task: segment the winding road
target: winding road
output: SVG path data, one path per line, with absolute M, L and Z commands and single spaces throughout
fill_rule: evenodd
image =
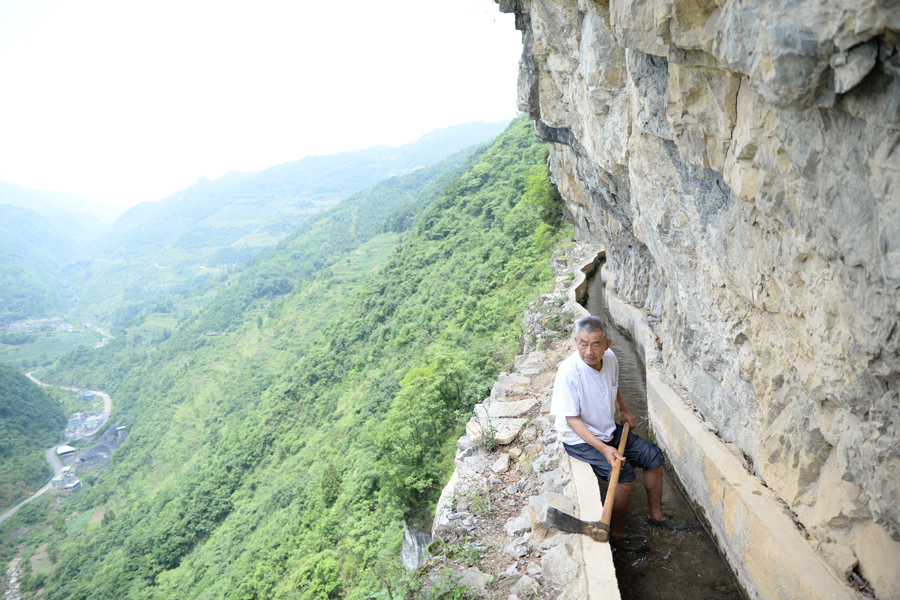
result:
M 0 524 L 17 512 L 20 508 L 36 499 L 52 488 L 49 480 L 45 485 L 32 495 L 11 509 L 0 515 Z M 98 427 L 90 432 L 86 432 L 82 437 L 93 434 L 101 429 L 108 421 L 111 411 L 111 399 L 109 395 L 99 391 L 93 390 L 89 390 L 104 399 L 104 408 L 102 420 Z M 54 478 L 62 474 L 62 464 L 56 453 L 59 444 L 49 449 L 44 453 L 47 460 L 53 468 L 54 472 Z M 49 384 L 42 383 L 33 377 L 31 373 L 26 373 L 27 377 L 37 384 L 49 388 Z M 74 391 L 79 391 L 79 388 L 64 387 L 60 386 L 63 389 Z

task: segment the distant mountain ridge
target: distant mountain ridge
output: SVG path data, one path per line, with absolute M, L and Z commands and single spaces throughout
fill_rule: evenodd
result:
M 474 122 L 445 128 L 427 134 L 413 142 L 398 147 L 380 146 L 325 156 L 313 156 L 258 171 L 232 171 L 212 181 L 202 176 L 196 184 L 159 201 L 144 202 L 128 209 L 103 205 L 76 194 L 29 189 L 0 181 L 0 320 L 0 325 L 29 317 L 65 312 L 81 300 L 118 297 L 127 287 L 132 297 L 142 297 L 148 285 L 177 283 L 195 275 L 205 264 L 226 265 L 242 262 L 262 248 L 274 246 L 314 215 L 329 209 L 345 198 L 396 175 L 407 174 L 498 136 L 510 121 L 491 123 Z M 109 259 L 125 258 L 128 264 Z
M 55 211 L 63 211 L 82 220 L 96 220 L 110 226 L 128 207 L 122 206 L 115 206 L 99 203 L 83 195 L 64 192 L 26 188 L 20 185 L 0 181 L 0 205 L 4 204 L 28 208 L 41 214 L 48 215 Z
M 399 147 L 379 146 L 324 156 L 312 156 L 255 172 L 232 171 L 214 180 L 202 178 L 194 185 L 159 201 L 140 203 L 119 216 L 108 239 L 97 248 L 102 256 L 132 259 L 169 248 L 174 251 L 165 259 L 176 262 L 186 250 L 190 255 L 199 248 L 213 249 L 231 246 L 244 247 L 271 246 L 292 231 L 310 216 L 333 206 L 353 193 L 366 189 L 391 176 L 401 175 L 434 163 L 456 152 L 493 138 L 504 130 L 510 121 L 492 123 L 473 122 L 437 130 Z

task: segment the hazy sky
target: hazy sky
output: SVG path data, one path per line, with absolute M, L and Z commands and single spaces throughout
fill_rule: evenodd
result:
M 207 175 L 211 180 L 233 169 L 254 170 L 316 154 L 328 154 L 380 144 L 400 145 L 438 128 L 470 121 L 498 121 L 515 116 L 516 76 L 521 42 L 510 15 L 501 14 L 493 0 L 431 0 L 229 1 L 0 0 L 0 180 L 29 187 L 80 193 L 100 202 L 126 204 L 161 199 Z

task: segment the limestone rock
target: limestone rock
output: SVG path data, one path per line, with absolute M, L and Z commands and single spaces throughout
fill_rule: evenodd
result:
M 494 462 L 491 466 L 491 470 L 496 473 L 503 473 L 507 471 L 509 467 L 510 459 L 510 453 L 501 453 L 499 457 Z
M 523 376 L 530 377 L 538 374 L 546 367 L 546 353 L 539 351 L 533 351 L 526 355 L 517 356 L 515 360 L 515 367 L 519 374 Z
M 528 420 L 524 418 L 498 418 L 490 420 L 490 426 L 497 430 L 494 436 L 495 442 L 500 445 L 506 445 L 511 443 L 518 435 Z M 466 431 L 469 437 L 477 440 L 482 434 L 482 421 L 475 416 L 466 424 Z
M 514 537 L 532 528 L 532 522 L 529 509 L 526 505 L 518 517 L 510 518 L 505 525 L 505 531 L 509 537 Z
M 521 575 L 518 579 L 512 586 L 511 589 L 514 592 L 519 593 L 524 595 L 536 593 L 536 588 L 539 587 L 528 575 Z
M 576 578 L 578 569 L 578 564 L 572 556 L 572 549 L 568 543 L 561 543 L 551 548 L 543 557 L 541 563 L 542 572 L 544 577 L 557 584 L 564 585 Z
M 423 583 L 423 590 L 426 599 L 432 597 L 433 590 L 445 588 L 451 585 L 459 587 L 466 585 L 482 593 L 491 580 L 491 576 L 482 572 L 474 567 L 459 570 L 455 569 L 448 574 L 436 571 L 430 572 Z
M 520 375 L 501 373 L 491 392 L 490 400 L 494 401 L 498 400 L 502 400 L 509 396 L 517 396 L 525 393 L 526 387 L 530 380 L 529 378 Z
M 496 586 L 500 589 L 511 588 L 521 580 L 523 574 L 516 572 L 511 573 Z M 514 565 L 511 569 L 515 569 Z
M 552 397 L 548 396 L 543 399 L 541 403 L 540 410 L 541 414 L 549 414 L 551 409 L 552 403 Z
M 547 502 L 545 496 L 532 496 L 528 498 L 528 506 L 531 530 L 535 540 L 540 541 L 554 533 L 547 524 Z
M 818 548 L 827 561 L 840 575 L 842 579 L 848 580 L 852 571 L 857 566 L 858 561 L 852 550 L 848 547 L 840 544 L 832 543 L 820 543 Z
M 431 537 L 429 534 L 409 528 L 404 520 L 403 527 L 403 539 L 401 551 L 401 560 L 403 565 L 409 569 L 417 569 L 425 564 L 426 556 L 426 550 L 431 541 Z
M 523 449 L 523 453 L 527 456 L 531 457 L 535 457 L 540 454 L 543 449 L 543 445 L 536 443 L 526 445 Z
M 519 538 L 504 546 L 503 551 L 505 553 L 516 558 L 520 558 L 524 556 L 528 553 L 528 546 L 524 544 L 522 539 Z
M 478 404 L 474 407 L 476 415 L 483 423 L 488 419 L 492 420 L 501 418 L 518 417 L 527 412 L 540 401 L 532 398 L 523 400 L 503 402 L 503 401 L 492 402 L 487 404 Z
M 667 371 L 720 438 L 734 445 L 751 468 L 802 517 L 807 528 L 852 549 L 879 596 L 900 597 L 900 580 L 884 565 L 900 563 L 900 408 L 900 151 L 900 4 L 887 2 L 659 0 L 583 1 L 515 0 L 516 26 L 524 31 L 518 105 L 534 119 L 536 134 L 550 144 L 550 173 L 564 199 L 579 242 L 606 247 L 607 290 L 644 306 L 655 320 Z M 518 395 L 514 380 L 497 388 L 496 399 Z
M 854 47 L 847 52 L 833 55 L 831 59 L 831 64 L 834 69 L 835 85 L 835 93 L 844 94 L 857 85 L 872 69 L 875 65 L 878 52 L 878 43 L 872 40 L 864 44 Z

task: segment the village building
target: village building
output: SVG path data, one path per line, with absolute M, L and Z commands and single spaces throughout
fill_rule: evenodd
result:
M 80 479 L 76 478 L 73 470 L 68 466 L 62 468 L 61 474 L 51 479 L 51 488 L 55 489 L 59 489 L 70 493 L 76 491 L 82 487 L 82 483 Z
M 88 414 L 87 412 L 77 412 L 70 416 L 68 420 L 67 427 L 74 428 L 79 428 L 83 426 Z

